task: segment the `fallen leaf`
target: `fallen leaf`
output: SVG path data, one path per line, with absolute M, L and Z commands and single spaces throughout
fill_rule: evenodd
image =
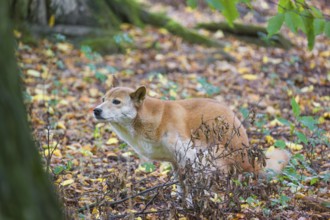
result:
M 30 69 L 28 70 L 27 71 L 27 75 L 35 77 L 40 77 L 41 75 L 41 73 L 39 71 L 31 69 Z
M 57 129 L 61 129 L 66 130 L 66 127 L 63 121 L 60 121 L 56 123 L 56 127 Z
M 292 150 L 297 151 L 301 150 L 303 147 L 303 145 L 289 142 L 286 143 L 286 144 L 288 148 Z
M 246 79 L 247 80 L 254 81 L 252 80 L 257 80 L 258 79 L 258 75 L 250 74 L 245 74 L 241 76 L 243 77 L 242 78 Z
M 107 145 L 111 145 L 116 144 L 119 142 L 117 138 L 113 137 L 109 138 L 109 139 L 106 143 Z
M 74 179 L 69 179 L 64 181 L 59 185 L 65 186 L 69 185 L 73 183 L 74 183 Z

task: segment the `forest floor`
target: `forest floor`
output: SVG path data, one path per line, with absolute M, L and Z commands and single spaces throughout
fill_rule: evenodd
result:
M 170 212 L 176 208 L 169 202 L 176 202 L 178 216 L 183 219 L 187 216 L 175 198 L 173 186 L 151 191 L 142 195 L 134 195 L 149 188 L 169 182 L 172 174 L 169 164 L 157 162 L 140 160 L 136 153 L 116 136 L 108 123 L 97 123 L 92 114 L 92 108 L 101 102 L 101 98 L 112 84 L 113 74 L 119 79 L 121 85 L 134 88 L 144 84 L 147 88 L 149 96 L 165 99 L 183 99 L 195 97 L 210 97 L 220 101 L 224 101 L 242 118 L 251 113 L 249 123 L 246 122 L 250 143 L 264 149 L 274 146 L 288 149 L 293 155 L 288 169 L 275 180 L 276 191 L 264 198 L 251 192 L 249 195 L 241 195 L 238 202 L 239 206 L 234 208 L 227 204 L 226 209 L 221 202 L 215 203 L 218 209 L 224 208 L 222 214 L 229 219 L 265 219 L 269 218 L 288 219 L 330 219 L 329 187 L 330 175 L 329 171 L 330 163 L 329 141 L 330 135 L 330 40 L 322 36 L 317 38 L 313 51 L 308 51 L 306 37 L 292 34 L 285 30 L 286 35 L 296 46 L 288 51 L 281 49 L 260 47 L 240 41 L 230 36 L 224 36 L 222 32 L 213 33 L 205 31 L 200 32 L 226 43 L 225 50 L 235 58 L 235 62 L 224 60 L 218 49 L 188 44 L 164 30 L 147 26 L 143 29 L 123 24 L 123 39 L 132 40 L 136 48 L 127 50 L 124 54 L 99 55 L 87 47 L 76 48 L 65 38 L 57 36 L 52 40 L 40 39 L 37 46 L 30 46 L 19 42 L 17 54 L 25 87 L 25 99 L 34 136 L 38 144 L 47 169 L 51 173 L 68 214 L 77 219 L 105 219 L 110 217 L 127 218 L 136 214 L 136 218 L 156 219 L 173 217 L 176 213 Z M 161 6 L 170 16 L 187 25 L 194 25 L 195 20 L 204 21 L 223 19 L 214 12 L 210 12 L 208 8 L 194 11 L 182 6 Z M 254 22 L 252 13 L 246 13 L 246 19 Z M 113 202 L 132 196 L 135 197 L 124 202 Z M 267 11 L 271 5 L 260 5 Z M 79 208 L 95 203 L 78 212 Z M 156 10 L 159 5 L 154 4 L 152 8 Z

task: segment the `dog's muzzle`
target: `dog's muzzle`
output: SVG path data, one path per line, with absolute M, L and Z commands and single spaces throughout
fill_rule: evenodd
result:
M 93 110 L 95 118 L 99 119 L 103 118 L 101 117 L 102 111 L 102 109 L 98 108 L 96 108 Z

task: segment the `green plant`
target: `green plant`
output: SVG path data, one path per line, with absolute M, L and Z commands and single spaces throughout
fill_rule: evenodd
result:
M 152 172 L 156 170 L 156 166 L 151 162 L 146 162 L 140 165 L 144 168 L 146 172 Z
M 277 6 L 277 14 L 270 18 L 268 21 L 267 27 L 268 35 L 265 39 L 273 37 L 277 33 L 279 32 L 284 23 L 293 33 L 297 33 L 300 29 L 307 37 L 308 43 L 308 47 L 310 50 L 313 49 L 315 42 L 315 37 L 319 35 L 324 34 L 330 38 L 330 22 L 322 12 L 311 4 L 311 3 L 304 0 L 281 0 L 277 1 L 271 1 L 269 2 Z M 239 17 L 239 13 L 237 7 L 238 4 L 244 4 L 253 11 L 251 0 L 233 0 L 229 1 L 225 0 L 205 0 L 209 7 L 219 11 L 223 14 L 230 26 L 234 26 L 234 21 Z M 192 8 L 196 8 L 198 0 L 187 0 L 187 4 Z
M 113 74 L 117 72 L 117 71 L 114 67 L 110 66 L 106 66 L 105 68 L 102 68 L 102 72 L 97 66 L 95 63 L 99 60 L 102 60 L 102 56 L 98 53 L 92 51 L 92 49 L 88 46 L 83 45 L 81 48 L 81 52 L 91 61 L 88 65 L 89 69 L 93 72 L 96 79 L 103 83 L 104 82 L 108 79 L 108 75 L 106 74 Z
M 198 77 L 197 81 L 199 82 L 202 87 L 201 88 L 202 91 L 206 92 L 207 95 L 211 96 L 216 94 L 220 92 L 220 88 L 216 86 L 215 86 L 208 82 L 206 78 L 202 77 Z
M 72 169 L 72 165 L 73 165 L 72 161 L 69 161 L 65 164 L 67 165 L 61 165 L 57 166 L 53 169 L 53 173 L 56 175 L 58 175 L 65 171 L 68 171 Z
M 280 195 L 279 196 L 279 197 L 275 199 L 271 199 L 272 202 L 271 203 L 272 206 L 275 206 L 280 205 L 279 208 L 284 208 L 288 207 L 289 204 L 288 203 L 290 200 L 291 199 L 287 196 L 283 194 L 282 194 Z

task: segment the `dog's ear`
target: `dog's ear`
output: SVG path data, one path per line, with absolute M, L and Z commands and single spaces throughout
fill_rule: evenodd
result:
M 112 75 L 112 81 L 111 88 L 118 87 L 120 85 L 119 81 L 115 75 Z
M 135 92 L 134 92 L 130 94 L 131 99 L 136 103 L 139 104 L 141 104 L 145 98 L 146 94 L 146 87 L 144 86 L 139 87 Z

